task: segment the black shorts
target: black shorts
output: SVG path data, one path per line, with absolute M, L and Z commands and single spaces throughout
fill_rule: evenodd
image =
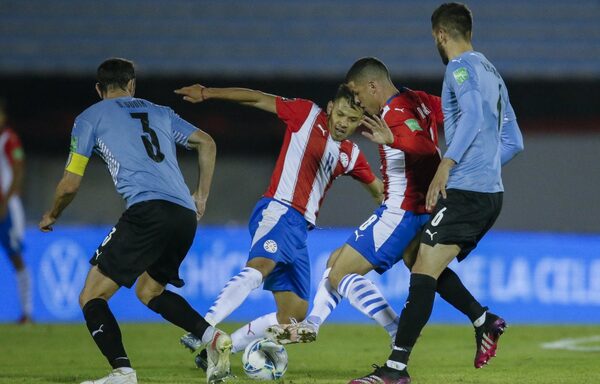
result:
M 139 276 L 145 271 L 156 281 L 165 285 L 169 283 L 177 287 L 183 286 L 184 282 L 179 276 L 179 268 L 193 242 L 197 226 L 196 215 L 194 211 L 176 204 L 162 200 L 152 200 L 138 203 L 131 206 L 124 212 L 116 225 L 103 241 L 90 261 L 91 265 L 97 265 L 104 274 L 121 286 L 131 287 Z
M 493 193 L 484 193 L 453 189 L 447 189 L 447 199 L 440 197 L 434 211 L 431 215 L 430 219 L 424 227 L 421 236 L 421 243 L 433 246 L 437 244 L 457 245 L 462 249 L 457 257 L 459 261 L 463 260 L 476 246 L 479 241 L 493 225 L 501 211 L 503 196 L 503 192 Z

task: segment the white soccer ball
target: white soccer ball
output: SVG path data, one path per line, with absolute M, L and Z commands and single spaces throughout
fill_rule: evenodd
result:
M 253 341 L 246 347 L 242 358 L 243 368 L 247 376 L 253 379 L 260 380 L 277 380 L 281 378 L 287 370 L 288 360 L 287 352 L 283 346 L 265 338 L 261 338 Z

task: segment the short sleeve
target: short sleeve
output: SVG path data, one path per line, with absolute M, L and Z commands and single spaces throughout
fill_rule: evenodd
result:
M 21 142 L 18 136 L 11 130 L 8 140 L 6 141 L 4 149 L 7 157 L 12 165 L 17 161 L 22 161 L 24 158 L 24 153 Z
M 348 174 L 357 180 L 363 183 L 368 184 L 372 183 L 376 178 L 366 158 L 363 153 L 359 150 L 358 146 L 354 144 L 352 149 L 351 158 L 348 166 L 346 170 L 346 174 Z
M 171 125 L 173 136 L 175 143 L 188 149 L 188 140 L 191 134 L 192 134 L 198 130 L 195 126 L 183 119 L 176 113 L 173 110 L 169 108 L 169 114 L 171 122 Z
M 281 97 L 276 97 L 276 109 L 278 117 L 287 124 L 287 128 L 294 132 L 298 131 L 308 116 L 314 104 L 313 102 L 303 99 L 288 99 Z
M 479 91 L 478 77 L 472 66 L 467 61 L 460 59 L 452 60 L 448 65 L 446 72 L 446 80 L 456 95 L 458 99 L 464 94 L 470 91 L 475 90 Z
M 95 140 L 94 136 L 93 127 L 90 123 L 83 119 L 76 119 L 72 130 L 70 146 L 70 152 L 78 154 L 88 158 L 92 155 Z

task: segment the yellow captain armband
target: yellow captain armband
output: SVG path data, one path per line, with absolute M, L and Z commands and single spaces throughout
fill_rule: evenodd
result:
M 87 165 L 89 160 L 89 158 L 74 152 L 71 152 L 68 159 L 67 164 L 65 169 L 70 172 L 78 175 L 83 176 Z

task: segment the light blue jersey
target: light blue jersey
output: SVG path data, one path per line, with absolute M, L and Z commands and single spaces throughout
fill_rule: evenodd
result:
M 447 188 L 487 193 L 502 192 L 501 166 L 523 149 L 523 142 L 513 109 L 510 104 L 507 89 L 501 76 L 492 64 L 480 52 L 468 51 L 453 59 L 448 63 L 443 84 L 442 97 L 445 137 L 448 149 L 443 157 L 453 159 L 457 164 L 451 169 Z
M 196 209 L 177 162 L 175 143 L 186 147 L 189 136 L 198 129 L 182 119 L 170 108 L 157 105 L 143 99 L 126 97 L 102 100 L 88 108 L 76 118 L 71 137 L 71 152 L 90 158 L 93 152 L 97 153 L 106 164 L 118 192 L 126 201 L 128 207 L 136 203 L 149 200 L 164 200 L 177 204 L 195 211 Z

